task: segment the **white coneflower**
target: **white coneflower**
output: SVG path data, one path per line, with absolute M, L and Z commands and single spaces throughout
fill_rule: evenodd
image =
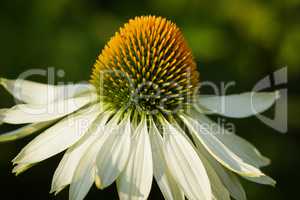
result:
M 58 86 L 37 83 L 29 81 L 1 79 L 1 84 L 18 99 L 25 103 L 6 109 L 0 110 L 0 119 L 2 123 L 19 124 L 29 124 L 16 130 L 0 135 L 0 141 L 8 141 L 24 137 L 36 131 L 47 128 L 26 146 L 21 151 L 13 161 L 16 166 L 13 170 L 17 175 L 38 163 L 65 150 L 65 153 L 53 177 L 51 192 L 57 193 L 70 184 L 69 195 L 70 200 L 80 200 L 84 198 L 93 184 L 102 189 L 116 181 L 119 198 L 123 200 L 142 200 L 148 198 L 154 176 L 165 198 L 169 200 L 186 198 L 191 200 L 230 199 L 230 195 L 237 200 L 245 199 L 245 193 L 236 175 L 258 183 L 274 185 L 274 181 L 263 173 L 259 168 L 269 164 L 269 160 L 260 154 L 256 148 L 242 138 L 224 129 L 204 115 L 208 111 L 228 117 L 246 117 L 264 111 L 272 105 L 277 97 L 277 93 L 248 93 L 226 96 L 202 96 L 198 94 L 199 75 L 191 53 L 179 29 L 171 22 L 161 17 L 145 16 L 130 20 L 107 44 L 98 58 L 94 67 L 90 84 L 81 84 Z M 225 103 L 225 113 L 220 108 L 221 102 Z

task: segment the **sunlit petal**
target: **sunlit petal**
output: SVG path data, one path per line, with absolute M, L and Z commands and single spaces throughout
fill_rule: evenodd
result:
M 3 122 L 13 124 L 17 124 L 32 123 L 39 122 L 48 121 L 59 118 L 71 113 L 92 102 L 98 98 L 94 93 L 93 95 L 89 95 L 63 100 L 48 104 L 44 105 L 38 104 L 20 104 L 13 107 L 9 109 L 5 112 L 1 113 L 0 118 Z
M 147 128 L 146 120 L 144 118 L 137 127 L 133 137 L 131 153 L 127 165 L 117 181 L 118 192 L 120 200 L 146 200 L 150 192 L 153 176 L 153 166 L 152 159 L 151 146 L 148 133 Z
M 200 106 L 200 110 L 203 107 L 202 112 L 210 113 L 214 113 L 229 117 L 237 118 L 241 118 L 246 117 L 257 114 L 263 112 L 272 106 L 279 97 L 278 91 L 274 92 L 251 92 L 233 95 L 223 96 L 199 96 L 198 102 L 198 106 Z
M 218 139 L 205 124 L 197 121 L 190 117 L 185 115 L 181 115 L 181 117 L 189 129 L 195 139 L 199 141 L 216 160 L 229 169 L 233 171 L 242 175 L 254 177 L 262 176 L 263 174 L 259 169 L 245 162 L 233 152 Z
M 113 183 L 126 166 L 130 151 L 131 135 L 131 131 L 130 118 L 129 116 L 122 120 L 120 125 L 114 128 L 114 131 L 111 132 L 109 138 L 105 142 L 99 151 L 96 162 L 97 168 L 97 181 L 96 183 L 97 187 L 102 189 L 108 186 Z
M 157 182 L 160 189 L 166 200 L 184 200 L 184 196 L 183 192 L 178 185 L 170 173 L 168 168 L 167 167 L 165 159 L 163 153 L 163 139 L 152 119 L 150 122 L 150 129 L 149 133 L 151 141 L 152 152 L 153 158 L 153 171 L 155 179 Z
M 198 200 L 200 199 L 209 200 L 212 198 L 212 194 L 209 179 L 206 172 L 205 168 L 191 143 L 174 127 L 167 123 L 164 128 L 164 156 L 167 162 L 167 165 L 172 175 L 180 186 L 189 200 Z
M 14 163 L 30 163 L 39 162 L 63 151 L 72 145 L 79 140 L 88 129 L 90 125 L 96 118 L 100 113 L 101 111 L 98 105 L 95 105 L 91 107 L 79 112 L 72 115 L 51 127 L 42 133 L 33 140 L 26 146 L 23 149 L 19 154 L 14 160 Z
M 45 84 L 21 79 L 11 80 L 3 78 L 0 78 L 0 84 L 7 90 L 17 99 L 25 103 L 34 104 L 47 104 L 52 102 L 56 100 L 60 100 L 73 97 L 82 93 L 91 92 L 95 90 L 93 86 L 85 83 L 81 84 L 56 85 Z
M 55 122 L 55 119 L 54 121 L 50 121 L 35 123 L 26 125 L 20 128 L 16 129 L 15 130 L 0 134 L 0 142 L 6 142 L 15 140 L 23 138 L 32 134 L 46 127 L 47 127 Z

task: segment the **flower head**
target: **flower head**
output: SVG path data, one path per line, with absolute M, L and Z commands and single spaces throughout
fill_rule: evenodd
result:
M 230 199 L 230 196 L 239 200 L 245 199 L 245 193 L 237 178 L 237 175 L 258 183 L 274 185 L 275 181 L 263 173 L 259 168 L 269 164 L 269 159 L 261 155 L 253 145 L 209 119 L 205 114 L 217 114 L 229 117 L 245 117 L 264 111 L 272 105 L 278 96 L 276 92 L 266 93 L 244 93 L 239 95 L 221 96 L 201 96 L 198 91 L 199 75 L 191 53 L 179 29 L 171 22 L 161 17 L 145 16 L 130 20 L 107 44 L 96 61 L 91 78 L 91 84 L 52 85 L 42 84 L 24 80 L 10 80 L 2 78 L 0 82 L 14 97 L 25 103 L 9 108 L 0 110 L 0 123 L 28 124 L 16 130 L 0 135 L 0 141 L 9 141 L 24 137 L 42 129 L 47 128 L 26 146 L 21 151 L 12 162 L 16 165 L 12 172 L 18 174 L 28 169 L 36 164 L 61 152 L 65 153 L 54 174 L 51 192 L 57 193 L 69 185 L 70 200 L 82 200 L 94 183 L 101 190 L 116 181 L 119 197 L 123 200 L 129 199 L 142 200 L 148 197 L 154 176 L 166 200 L 187 198 L 191 200 Z M 225 112 L 219 108 L 225 104 Z
M 144 17 L 137 17 L 124 25 L 107 44 L 98 58 L 94 67 L 91 82 L 98 90 L 99 94 L 104 97 L 102 99 L 116 108 L 127 106 L 138 110 L 150 112 L 173 112 L 184 109 L 184 106 L 191 101 L 193 93 L 199 82 L 198 77 L 198 72 L 190 50 L 187 45 L 178 27 L 171 22 L 161 17 L 146 16 Z

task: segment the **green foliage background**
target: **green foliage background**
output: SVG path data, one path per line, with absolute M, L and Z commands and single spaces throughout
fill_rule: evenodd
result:
M 279 181 L 276 188 L 258 185 L 243 180 L 242 182 L 247 192 L 248 199 L 297 199 L 299 187 L 300 147 L 299 137 L 300 121 L 299 83 L 300 65 L 300 0 L 214 0 L 131 0 L 127 1 L 115 0 L 105 0 L 101 1 L 91 0 L 0 0 L 0 76 L 10 78 L 16 78 L 19 74 L 28 69 L 53 67 L 65 70 L 65 77 L 57 77 L 57 82 L 75 82 L 89 79 L 89 74 L 96 57 L 109 39 L 120 26 L 134 16 L 151 14 L 163 16 L 175 22 L 182 30 L 193 52 L 199 67 L 202 81 L 209 80 L 218 83 L 222 81 L 236 81 L 236 86 L 231 88 L 228 92 L 233 93 L 251 90 L 255 83 L 265 76 L 282 67 L 288 66 L 289 78 L 289 109 L 289 132 L 283 135 L 267 127 L 255 118 L 237 120 L 227 119 L 236 124 L 238 134 L 252 142 L 266 155 L 272 159 L 272 165 L 263 170 Z M 12 166 L 10 161 L 26 143 L 34 137 L 30 137 L 23 140 L 9 143 L 0 144 L 0 183 L 1 199 L 67 199 L 67 189 L 56 197 L 48 194 L 52 176 L 61 156 L 56 156 L 34 167 L 24 174 L 16 177 L 10 173 Z M 117 199 L 114 185 L 104 191 L 99 191 L 93 188 L 86 199 Z M 14 104 L 13 98 L 1 87 L 0 92 L 0 107 L 8 107 Z M 163 199 L 155 185 L 149 199 Z M 46 77 L 33 77 L 33 79 L 45 82 Z M 0 132 L 4 132 L 12 127 L 4 126 Z

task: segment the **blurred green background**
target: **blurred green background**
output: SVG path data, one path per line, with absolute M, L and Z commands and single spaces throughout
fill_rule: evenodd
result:
M 236 124 L 237 133 L 257 146 L 264 154 L 272 159 L 272 164 L 263 170 L 279 182 L 275 188 L 259 185 L 242 180 L 247 193 L 248 199 L 297 199 L 299 190 L 300 148 L 299 134 L 300 126 L 300 91 L 299 87 L 300 61 L 300 0 L 229 0 L 225 1 L 197 0 L 132 0 L 128 1 L 114 0 L 105 0 L 101 1 L 91 0 L 0 0 L 0 76 L 10 78 L 16 78 L 19 74 L 28 69 L 53 67 L 65 70 L 65 76 L 56 78 L 56 82 L 70 82 L 88 80 L 91 69 L 96 57 L 109 39 L 120 26 L 133 16 L 152 14 L 166 17 L 175 22 L 182 30 L 193 52 L 199 67 L 202 81 L 209 80 L 218 83 L 225 81 L 236 81 L 236 86 L 231 88 L 228 92 L 250 91 L 257 81 L 281 67 L 288 66 L 288 85 L 289 90 L 288 111 L 289 118 L 288 122 L 289 130 L 287 134 L 281 134 L 268 127 L 255 118 L 250 118 L 237 120 L 227 119 Z M 61 157 L 60 155 L 43 162 L 17 177 L 10 173 L 12 166 L 10 162 L 22 147 L 35 136 L 23 140 L 0 144 L 0 199 L 67 199 L 69 191 L 65 190 L 56 197 L 49 194 L 52 176 Z M 103 191 L 99 191 L 93 188 L 86 199 L 117 199 L 115 185 Z M 2 88 L 0 88 L 0 107 L 8 107 L 14 104 L 13 98 Z M 155 184 L 149 199 L 163 199 Z M 46 77 L 33 77 L 33 79 L 46 82 Z M 11 128 L 4 126 L 1 131 Z

